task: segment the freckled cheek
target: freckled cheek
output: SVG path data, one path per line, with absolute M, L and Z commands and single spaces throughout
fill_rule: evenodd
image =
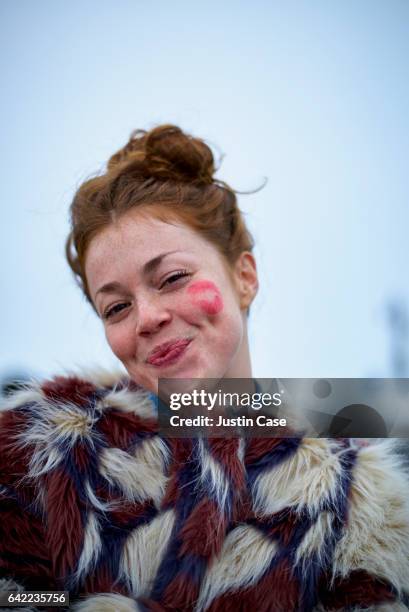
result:
M 224 306 L 220 291 L 214 283 L 210 281 L 198 281 L 187 288 L 187 295 L 188 303 L 206 315 L 210 316 L 214 316 L 218 314 L 222 311 Z

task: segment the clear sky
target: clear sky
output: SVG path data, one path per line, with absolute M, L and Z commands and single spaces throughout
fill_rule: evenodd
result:
M 75 367 L 110 367 L 116 362 L 106 346 L 101 325 L 74 284 L 64 258 L 64 242 L 68 229 L 68 206 L 79 182 L 103 167 L 107 158 L 127 141 L 130 131 L 170 121 L 214 144 L 216 153 L 225 154 L 218 176 L 240 191 L 256 189 L 267 176 L 267 185 L 257 194 L 238 196 L 256 240 L 261 289 L 251 313 L 250 326 L 254 375 L 268 377 L 331 377 L 388 376 L 392 373 L 386 306 L 391 301 L 408 306 L 409 150 L 409 3 L 405 0 L 226 1 L 218 2 L 99 0 L 60 2 L 53 0 L 3 0 L 0 6 L 2 95 L 0 101 L 3 139 L 0 188 L 2 208 L 1 260 L 2 274 L 0 375 L 18 369 L 45 376 Z

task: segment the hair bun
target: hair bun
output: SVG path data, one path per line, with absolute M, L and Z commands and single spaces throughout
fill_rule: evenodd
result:
M 175 125 L 161 125 L 147 132 L 143 130 L 138 130 L 132 133 L 130 139 L 126 145 L 111 157 L 108 163 L 108 169 L 112 170 L 129 164 L 133 171 L 137 172 L 144 178 L 156 178 L 164 180 L 172 180 L 180 182 L 190 182 L 196 184 L 212 184 L 215 169 L 213 154 L 208 145 L 202 140 L 188 135 Z

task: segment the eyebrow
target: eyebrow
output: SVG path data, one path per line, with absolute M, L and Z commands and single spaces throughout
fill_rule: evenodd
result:
M 145 263 L 142 271 L 145 276 L 153 272 L 160 264 L 164 258 L 179 251 L 177 250 L 162 253 Z M 121 283 L 114 281 L 106 284 L 99 288 L 95 295 L 96 300 L 97 295 L 101 293 L 111 293 L 119 290 L 122 288 Z

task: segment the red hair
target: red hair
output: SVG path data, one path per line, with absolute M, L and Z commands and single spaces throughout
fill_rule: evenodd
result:
M 85 274 L 85 258 L 88 246 L 93 237 L 128 211 L 136 209 L 145 209 L 164 222 L 172 218 L 180 220 L 195 230 L 216 247 L 231 267 L 240 254 L 253 249 L 253 240 L 246 226 L 238 206 L 235 192 L 224 182 L 214 179 L 215 166 L 212 151 L 203 140 L 191 137 L 176 126 L 162 125 L 147 132 L 142 130 L 133 132 L 127 144 L 110 158 L 105 172 L 83 183 L 75 194 L 70 210 L 71 216 L 71 229 L 66 244 L 67 261 L 78 283 L 92 305 Z

